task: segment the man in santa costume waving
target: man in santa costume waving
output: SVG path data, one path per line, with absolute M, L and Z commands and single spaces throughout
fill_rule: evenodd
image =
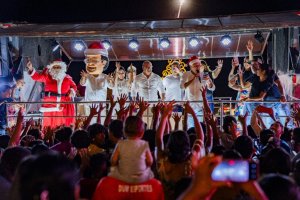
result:
M 56 127 L 60 125 L 64 125 L 68 126 L 75 123 L 75 109 L 74 104 L 65 104 L 62 102 L 71 102 L 76 93 L 77 88 L 75 83 L 73 82 L 72 77 L 66 74 L 67 67 L 65 63 L 60 60 L 56 60 L 49 65 L 40 73 L 36 72 L 30 60 L 27 63 L 28 72 L 32 79 L 44 83 L 44 95 L 43 102 L 57 102 L 55 103 L 46 103 L 41 106 L 40 111 L 44 113 L 43 123 L 43 127 Z

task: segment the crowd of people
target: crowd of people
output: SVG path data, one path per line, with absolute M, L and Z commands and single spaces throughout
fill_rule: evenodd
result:
M 11 128 L 6 128 L 7 119 L 0 114 L 1 129 L 8 134 L 0 135 L 0 199 L 113 199 L 143 199 L 147 200 L 178 199 L 184 200 L 197 199 L 239 199 L 280 200 L 285 199 L 296 200 L 300 199 L 299 187 L 300 183 L 300 107 L 293 105 L 293 113 L 288 115 L 283 124 L 278 118 L 278 110 L 288 110 L 285 105 L 286 98 L 280 82 L 275 72 L 267 64 L 253 58 L 252 53 L 253 45 L 250 40 L 247 45 L 249 56 L 244 59 L 244 68 L 240 65 L 238 59 L 232 59 L 232 69 L 228 78 L 228 85 L 239 92 L 238 98 L 240 102 L 236 110 L 236 116 L 224 116 L 222 128 L 209 103 L 215 88 L 213 80 L 219 75 L 224 61 L 218 60 L 216 69 L 212 71 L 202 60 L 195 56 L 189 59 L 190 71 L 181 73 L 178 62 L 172 62 L 172 74 L 162 80 L 160 76 L 152 72 L 152 63 L 146 60 L 142 65 L 143 73 L 136 75 L 136 68 L 131 65 L 127 70 L 117 62 L 115 74 L 106 75 L 102 73 L 109 63 L 107 52 L 100 43 L 92 43 L 85 52 L 86 71 L 82 71 L 80 84 L 86 87 L 85 101 L 99 101 L 87 104 L 84 109 L 86 117 L 74 118 L 74 108 L 70 103 L 76 94 L 77 86 L 66 73 L 66 67 L 62 61 L 54 61 L 41 73 L 37 72 L 30 61 L 27 65 L 29 75 L 35 80 L 45 83 L 44 102 L 40 110 L 44 115 L 44 120 L 24 119 L 25 111 L 23 107 L 19 107 L 16 125 Z M 225 160 L 230 161 L 242 160 L 259 167 L 255 179 L 238 182 L 227 179 L 220 181 L 213 180 L 212 174 L 215 168 Z M 5 102 L 12 102 L 10 87 L 2 87 L 0 95 L 1 109 L 6 109 Z M 146 124 L 143 120 L 146 112 L 151 112 L 151 122 Z M 114 91 L 112 96 L 106 96 L 107 87 Z M 272 105 L 264 104 L 264 100 L 277 100 Z M 261 115 L 268 115 L 271 119 L 265 120 Z M 100 103 L 109 98 L 108 104 Z M 238 120 L 242 128 L 237 128 Z M 68 121 L 62 117 L 68 115 Z M 183 104 L 175 101 L 186 101 Z M 156 103 L 151 102 L 161 99 Z M 115 113 L 117 118 L 112 118 Z M 289 123 L 293 124 L 291 129 Z

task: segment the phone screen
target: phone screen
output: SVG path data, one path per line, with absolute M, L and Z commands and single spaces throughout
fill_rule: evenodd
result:
M 223 181 L 242 182 L 246 182 L 250 180 L 255 180 L 257 177 L 257 168 L 256 164 L 249 163 L 248 161 L 244 160 L 224 160 L 214 169 L 211 175 L 211 176 L 214 181 Z

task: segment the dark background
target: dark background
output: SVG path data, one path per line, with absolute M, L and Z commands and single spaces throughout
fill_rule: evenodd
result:
M 91 0 L 85 1 L 63 0 L 2 0 L 0 8 L 0 22 L 12 22 L 16 21 L 21 22 L 46 23 L 70 23 L 115 21 L 130 20 L 139 20 L 172 19 L 176 18 L 179 6 L 179 0 Z M 277 12 L 291 10 L 300 10 L 300 0 L 252 0 L 248 1 L 240 0 L 185 0 L 181 13 L 181 18 L 191 18 L 215 16 L 220 16 L 236 14 L 254 13 L 273 12 Z
M 222 70 L 220 74 L 217 79 L 214 80 L 216 87 L 214 94 L 215 97 L 231 97 L 235 99 L 237 92 L 231 89 L 227 86 L 228 81 L 228 75 L 231 69 L 231 59 L 233 58 L 226 58 L 222 60 L 224 61 Z M 69 68 L 67 73 L 71 75 L 72 76 L 74 81 L 78 84 L 80 79 L 80 71 L 85 69 L 85 65 L 84 62 L 72 62 Z M 168 61 L 151 61 L 153 65 L 153 72 L 161 76 L 162 76 L 162 72 L 168 64 Z M 126 70 L 128 66 L 129 67 L 131 63 L 137 68 L 137 74 L 141 73 L 142 71 L 142 65 L 143 61 L 129 61 L 127 62 L 125 61 L 120 63 Z M 205 59 L 205 60 L 212 70 L 217 66 L 217 60 L 219 59 Z M 110 62 L 109 65 L 108 69 L 103 73 L 107 74 L 113 72 L 115 69 L 115 62 Z M 241 64 L 243 61 L 243 57 L 239 58 Z M 187 65 L 188 61 L 189 60 L 183 60 Z M 188 72 L 189 68 L 189 67 L 185 68 Z

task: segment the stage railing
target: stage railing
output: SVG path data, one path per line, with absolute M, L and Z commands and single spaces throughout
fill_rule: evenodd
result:
M 213 103 L 216 107 L 217 104 L 220 105 L 214 112 L 215 116 L 219 118 L 219 124 L 222 128 L 223 122 L 223 118 L 227 115 L 235 115 L 235 105 L 242 102 L 240 101 L 232 100 L 216 100 L 212 101 L 208 101 L 209 104 Z M 42 118 L 43 114 L 38 109 L 31 112 L 26 111 L 27 105 L 34 104 L 57 104 L 57 102 L 1 102 L 8 105 L 6 106 L 7 110 L 7 118 L 13 118 L 17 117 L 17 112 L 11 115 L 8 110 L 12 106 L 17 104 L 25 106 L 25 113 L 24 118 Z M 86 104 L 93 105 L 91 104 L 99 105 L 99 103 L 103 103 L 104 105 L 108 105 L 105 110 L 107 111 L 109 108 L 109 101 L 88 101 L 84 102 L 60 102 L 59 104 L 75 104 L 75 116 L 53 116 L 56 117 L 88 117 L 80 113 L 80 109 L 82 109 L 83 105 Z M 259 101 L 243 102 L 245 104 L 256 104 L 267 105 L 271 104 L 279 106 L 282 105 L 287 105 L 288 109 L 291 108 L 290 104 L 299 103 L 300 105 L 300 100 L 296 100 L 292 101 L 283 102 L 273 101 Z M 152 121 L 149 119 L 153 116 L 151 112 L 148 108 L 144 114 L 144 118 L 146 118 L 148 124 Z M 280 119 L 284 117 L 290 116 L 290 113 L 284 113 L 286 114 L 277 115 Z M 160 101 L 148 101 L 150 106 L 159 102 Z M 175 103 L 182 105 L 187 101 L 178 101 Z M 190 101 L 190 103 L 203 103 L 203 101 Z M 204 115 L 199 113 L 198 117 L 202 117 Z M 266 115 L 262 115 L 262 117 L 269 117 Z M 116 116 L 115 114 L 111 117 L 115 118 Z M 106 115 L 101 115 L 101 117 L 106 117 Z M 250 114 L 251 114 L 253 110 L 250 110 Z M 103 110 L 101 114 L 105 113 Z M 130 104 L 130 101 L 126 102 Z M 221 98 L 216 98 L 219 99 Z

